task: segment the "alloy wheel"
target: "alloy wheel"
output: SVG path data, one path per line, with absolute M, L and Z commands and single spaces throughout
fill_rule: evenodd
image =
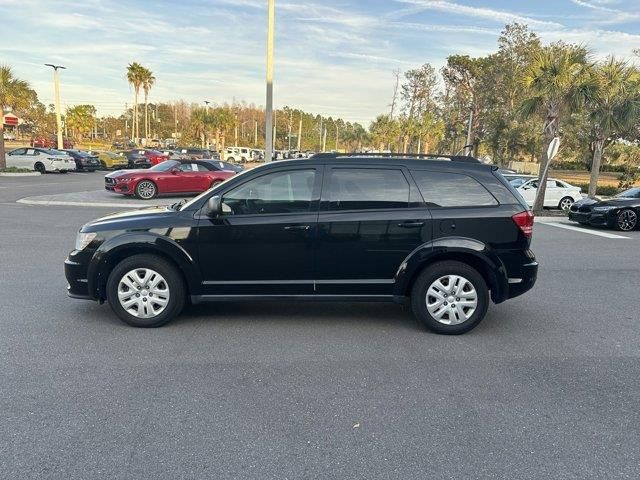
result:
M 634 229 L 637 225 L 637 214 L 632 210 L 627 209 L 622 211 L 618 216 L 617 223 L 620 230 L 625 231 L 630 231 Z
M 478 294 L 473 284 L 467 279 L 458 275 L 446 275 L 435 280 L 428 288 L 426 296 L 426 301 L 427 309 L 433 318 L 440 323 L 447 325 L 457 325 L 465 322 L 473 315 L 477 308 L 478 304 Z
M 170 292 L 168 284 L 162 275 L 152 269 L 144 268 L 139 268 L 127 272 L 120 280 L 118 284 L 118 299 L 123 309 L 128 313 L 138 318 L 144 318 L 146 319 L 156 317 L 164 311 L 168 304 L 170 296 Z
M 143 199 L 150 199 L 154 197 L 156 193 L 156 187 L 152 182 L 148 181 L 143 181 L 137 186 L 136 191 L 139 197 Z
M 561 210 L 566 211 L 568 211 L 570 209 L 574 202 L 573 201 L 571 198 L 566 197 L 561 200 L 560 205 L 559 205 Z

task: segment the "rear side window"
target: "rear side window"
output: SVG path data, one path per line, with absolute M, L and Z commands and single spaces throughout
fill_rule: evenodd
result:
M 393 169 L 344 169 L 340 168 L 331 170 L 328 181 L 328 194 L 329 210 L 359 210 L 374 209 L 407 208 L 409 204 L 409 185 L 402 171 Z
M 485 206 L 494 206 L 499 204 L 490 192 L 486 189 L 477 181 L 471 177 L 463 174 L 417 170 L 412 170 L 411 173 L 414 178 L 427 205 L 439 207 L 462 207 Z

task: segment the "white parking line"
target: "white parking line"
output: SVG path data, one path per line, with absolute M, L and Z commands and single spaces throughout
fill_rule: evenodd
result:
M 587 234 L 598 236 L 611 239 L 629 239 L 630 237 L 615 234 L 594 230 L 584 228 L 551 221 L 541 221 L 538 223 L 545 225 L 561 228 Z

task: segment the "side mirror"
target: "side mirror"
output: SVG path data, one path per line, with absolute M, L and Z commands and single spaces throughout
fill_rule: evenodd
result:
M 173 167 L 170 171 L 173 175 L 177 175 L 176 174 L 180 173 L 181 170 L 179 168 L 175 167 Z
M 221 199 L 219 195 L 215 195 L 210 197 L 207 203 L 207 210 L 208 208 L 207 215 L 210 217 L 216 217 L 222 213 L 222 204 Z

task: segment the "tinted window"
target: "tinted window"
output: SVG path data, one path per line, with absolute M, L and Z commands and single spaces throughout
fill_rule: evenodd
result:
M 478 182 L 474 179 L 466 175 L 461 174 L 426 171 L 412 171 L 412 174 L 419 188 L 426 203 L 431 206 L 446 207 L 483 206 L 497 205 L 498 203 L 494 197 Z
M 275 172 L 249 181 L 226 194 L 223 198 L 223 212 L 237 215 L 242 214 L 268 214 L 305 212 L 310 210 L 315 176 L 315 170 L 297 170 L 285 172 Z
M 409 185 L 401 170 L 385 169 L 333 169 L 329 175 L 328 184 L 328 198 L 330 210 L 351 210 L 372 209 L 407 208 L 409 201 Z

